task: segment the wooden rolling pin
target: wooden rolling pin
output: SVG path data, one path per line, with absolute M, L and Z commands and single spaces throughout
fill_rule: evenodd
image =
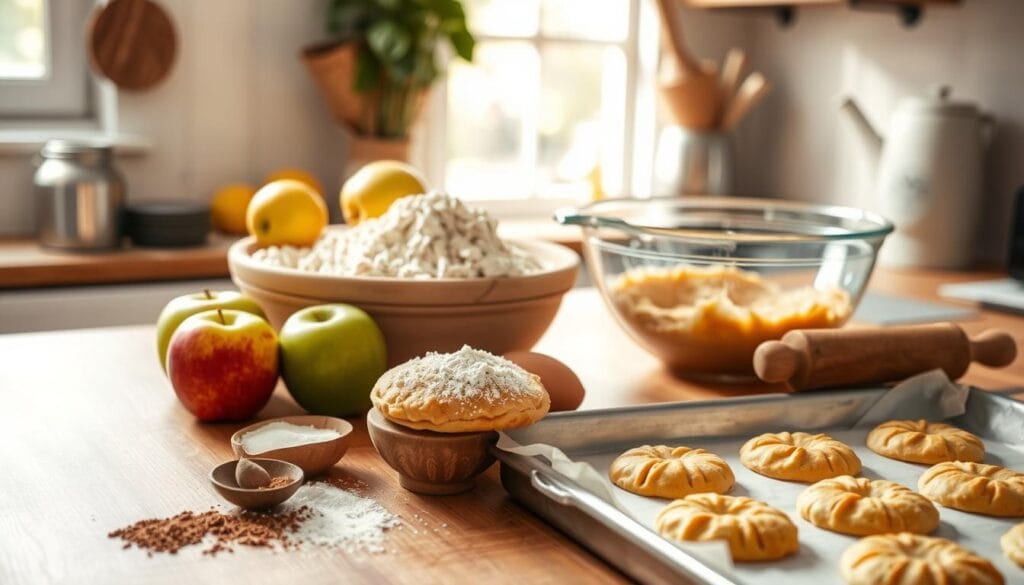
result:
M 753 363 L 755 372 L 762 381 L 775 383 L 784 382 L 792 391 L 897 381 L 935 368 L 942 368 L 952 381 L 963 375 L 973 361 L 992 367 L 1006 366 L 1016 358 L 1017 350 L 1014 339 L 1003 331 L 989 330 L 971 338 L 957 325 L 950 322 L 922 325 L 862 328 L 794 330 L 785 334 L 780 341 L 768 341 L 759 345 L 754 354 Z

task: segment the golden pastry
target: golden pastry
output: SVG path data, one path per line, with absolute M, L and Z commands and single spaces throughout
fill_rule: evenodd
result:
M 736 481 L 728 464 L 718 456 L 701 449 L 692 449 L 685 447 L 651 446 L 647 445 L 631 449 L 618 456 L 609 467 L 609 476 L 613 483 L 623 489 L 641 495 L 668 498 L 680 498 L 690 494 L 708 492 L 727 493 Z
M 966 462 L 944 462 L 932 466 L 919 478 L 918 485 L 919 492 L 935 502 L 944 506 L 968 512 L 1000 517 L 1024 517 L 1024 474 L 995 465 Z
M 910 533 L 899 533 L 865 537 L 846 549 L 840 559 L 840 570 L 848 585 L 1004 585 L 1004 579 L 991 562 L 964 548 L 946 539 L 922 536 Z
M 762 502 L 746 497 L 738 497 L 715 494 L 694 494 L 674 501 L 660 511 L 655 521 L 655 528 L 662 536 L 682 541 L 705 541 L 724 540 L 728 545 L 734 561 L 761 561 L 778 559 L 797 552 L 799 548 L 796 526 L 785 513 Z
M 375 407 L 390 421 L 410 428 L 440 432 L 462 432 L 495 430 L 525 426 L 543 417 L 549 410 L 551 399 L 539 379 L 508 360 L 464 345 L 459 351 L 450 354 L 430 353 L 390 369 L 379 378 L 371 392 L 371 399 Z
M 873 429 L 867 436 L 867 446 L 873 451 L 888 458 L 915 463 L 933 464 L 948 461 L 961 461 L 980 462 L 984 460 L 985 448 L 983 442 L 973 434 L 953 426 L 941 423 L 933 423 L 922 420 L 894 420 L 882 423 Z
M 642 338 L 646 346 L 672 365 L 688 372 L 729 373 L 748 376 L 753 374 L 752 357 L 757 346 L 764 341 L 778 339 L 789 330 L 840 326 L 853 311 L 848 293 L 836 288 L 821 290 L 810 287 L 785 289 L 754 272 L 719 266 L 681 266 L 673 268 L 647 268 L 627 271 L 609 284 L 610 298 L 621 315 Z
M 819 527 L 841 533 L 861 536 L 897 532 L 930 533 L 939 526 L 939 513 L 933 504 L 925 497 L 896 482 L 846 476 L 841 476 L 814 483 L 803 491 L 797 499 L 797 509 L 804 519 Z
M 807 482 L 813 482 L 842 475 L 856 475 L 860 473 L 861 461 L 849 446 L 824 434 L 811 434 L 800 432 L 764 433 L 747 441 L 740 450 L 740 460 L 748 468 L 760 474 L 777 479 Z
M 1001 536 L 1000 543 L 1004 554 L 1012 561 L 1024 569 L 1024 522 L 1013 527 Z

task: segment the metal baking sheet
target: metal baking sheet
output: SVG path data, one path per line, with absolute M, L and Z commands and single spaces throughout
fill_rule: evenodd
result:
M 738 462 L 739 445 L 757 433 L 786 430 L 823 430 L 853 447 L 864 464 L 863 476 L 896 481 L 916 490 L 916 480 L 927 466 L 899 462 L 876 455 L 863 445 L 868 428 L 852 428 L 888 390 L 873 388 L 655 405 L 554 414 L 528 428 L 506 432 L 519 445 L 544 444 L 558 448 L 574 461 L 590 463 L 604 477 L 611 460 L 625 449 L 645 443 L 683 444 L 713 451 L 728 461 L 738 479 L 732 495 L 747 495 L 783 509 L 798 526 L 802 550 L 795 556 L 769 563 L 737 563 L 732 571 L 712 568 L 653 532 L 653 517 L 669 500 L 636 496 L 614 487 L 616 500 L 627 508 L 628 514 L 553 469 L 545 458 L 524 456 L 496 449 L 496 454 L 502 464 L 501 477 L 506 489 L 527 507 L 630 576 L 646 583 L 750 584 L 783 583 L 790 585 L 839 582 L 838 554 L 857 539 L 820 529 L 800 518 L 795 508 L 796 497 L 807 484 L 772 480 L 749 471 Z M 948 421 L 981 436 L 987 445 L 986 462 L 1024 470 L 1024 404 L 992 393 L 971 389 L 967 396 L 965 413 Z M 999 548 L 998 537 L 1021 519 L 1000 519 L 968 514 L 940 506 L 941 524 L 935 535 L 954 540 L 991 560 L 1010 582 L 1024 582 L 1024 572 L 1006 559 Z M 921 402 L 921 417 L 928 418 L 929 403 Z

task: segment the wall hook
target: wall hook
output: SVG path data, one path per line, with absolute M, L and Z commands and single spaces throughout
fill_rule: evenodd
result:
M 923 9 L 920 5 L 908 2 L 891 2 L 883 0 L 848 0 L 850 8 L 857 10 L 881 12 L 884 11 L 895 11 L 902 25 L 908 28 L 912 27 L 919 23 L 923 14 Z

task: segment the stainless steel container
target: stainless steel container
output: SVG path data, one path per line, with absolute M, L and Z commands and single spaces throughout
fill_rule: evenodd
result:
M 659 138 L 655 158 L 652 196 L 672 196 L 705 194 L 710 195 L 735 195 L 734 172 L 735 163 L 731 134 L 724 132 L 704 132 L 691 130 L 677 126 L 670 126 L 663 129 Z
M 46 142 L 40 153 L 39 165 L 34 176 L 37 235 L 39 243 L 47 247 L 82 250 L 112 248 L 120 245 L 123 232 L 123 209 L 125 201 L 125 186 L 123 178 L 114 165 L 112 147 L 108 144 L 59 140 Z

